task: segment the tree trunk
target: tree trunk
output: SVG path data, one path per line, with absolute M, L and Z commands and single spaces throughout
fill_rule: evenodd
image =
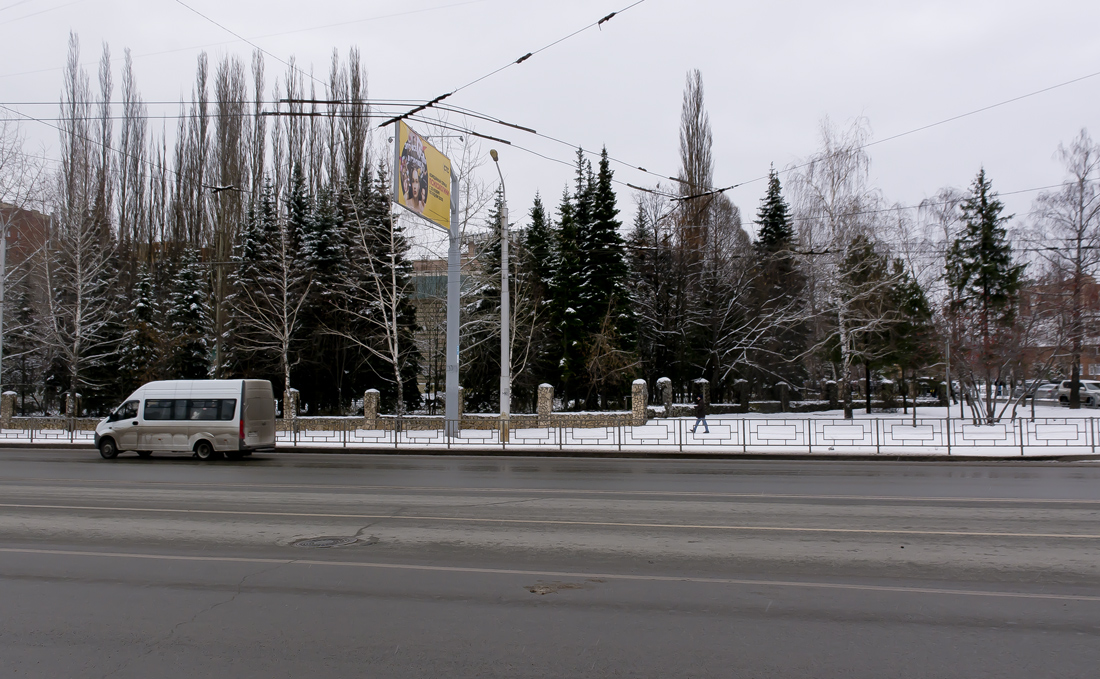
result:
M 869 363 L 865 358 L 864 362 L 865 372 L 866 402 L 866 414 L 872 414 L 872 396 L 871 373 Z

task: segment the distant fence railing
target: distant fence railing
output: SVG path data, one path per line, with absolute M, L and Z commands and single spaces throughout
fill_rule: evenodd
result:
M 439 420 L 437 428 L 405 427 L 398 421 L 383 429 L 365 429 L 362 418 L 325 418 L 320 429 L 305 419 L 285 424 L 277 434 L 277 445 L 290 446 L 352 448 L 497 448 L 521 450 L 598 448 L 603 450 L 642 451 L 662 448 L 704 453 L 801 452 L 812 454 L 842 451 L 879 454 L 925 452 L 932 454 L 994 453 L 1004 455 L 1050 454 L 1053 448 L 1065 453 L 1093 454 L 1100 439 L 1100 418 L 1046 418 L 1009 420 L 993 424 L 976 424 L 973 420 L 950 418 L 871 418 L 850 420 L 822 418 L 715 418 L 708 429 L 693 427 L 694 419 L 652 419 L 644 425 L 578 426 L 485 426 L 460 428 L 458 422 Z M 16 428 L 0 430 L 0 440 L 41 443 L 57 442 L 92 443 L 93 431 L 76 427 L 69 429 Z
M 748 452 L 782 449 L 813 454 L 839 450 L 884 453 L 921 450 L 950 454 L 994 448 L 1000 453 L 1027 455 L 1027 450 L 1071 449 L 1080 453 L 1095 453 L 1100 434 L 1100 418 L 1062 418 L 1020 419 L 991 424 L 976 424 L 971 420 L 940 418 L 872 418 L 851 420 L 816 418 L 715 418 L 708 431 L 690 419 L 650 420 L 646 425 L 521 427 L 510 427 L 500 423 L 495 428 L 459 429 L 454 422 L 442 422 L 437 429 L 365 429 L 352 419 L 345 426 L 319 430 L 298 426 L 279 432 L 277 442 L 294 445 L 330 445 L 344 447 L 454 447 L 549 448 L 563 449 L 594 446 L 624 451 L 663 447 L 681 451 Z

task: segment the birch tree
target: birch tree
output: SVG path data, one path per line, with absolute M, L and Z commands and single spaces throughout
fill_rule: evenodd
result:
M 377 375 L 393 385 L 398 420 L 405 415 L 408 406 L 419 402 L 419 392 L 409 394 L 407 389 L 416 390 L 416 378 L 419 371 L 419 354 L 413 340 L 416 323 L 416 314 L 410 300 L 413 282 L 411 264 L 406 257 L 408 246 L 402 226 L 391 212 L 389 186 L 384 165 L 379 165 L 370 193 L 356 206 L 348 227 L 351 244 L 348 266 L 344 281 L 342 310 L 351 320 L 352 325 L 364 329 L 363 333 L 332 329 L 366 351 L 381 363 L 388 375 L 379 370 Z
M 1057 155 L 1064 165 L 1068 176 L 1059 191 L 1042 193 L 1036 198 L 1036 223 L 1032 233 L 1032 240 L 1053 277 L 1061 283 L 1065 310 L 1068 320 L 1068 332 L 1071 366 L 1071 390 L 1068 403 L 1071 409 L 1080 408 L 1081 357 L 1088 329 L 1095 326 L 1094 297 L 1096 284 L 1095 276 L 1100 265 L 1100 191 L 1097 184 L 1100 180 L 1100 146 L 1093 141 L 1085 129 L 1068 146 L 1060 144 Z
M 312 279 L 299 265 L 295 234 L 291 233 L 286 220 L 279 217 L 271 183 L 265 182 L 258 209 L 249 221 L 237 260 L 234 290 L 231 303 L 235 317 L 235 341 L 239 351 L 272 359 L 283 379 L 285 396 L 291 392 L 291 371 L 301 358 L 295 347 L 303 316 L 302 310 L 309 294 Z

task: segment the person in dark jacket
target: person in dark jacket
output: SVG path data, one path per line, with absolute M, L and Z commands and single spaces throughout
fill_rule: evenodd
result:
M 701 395 L 696 398 L 695 410 L 696 422 L 692 429 L 693 435 L 700 423 L 705 427 L 705 433 L 709 433 L 709 426 L 705 418 L 707 413 L 707 407 L 702 396 Z

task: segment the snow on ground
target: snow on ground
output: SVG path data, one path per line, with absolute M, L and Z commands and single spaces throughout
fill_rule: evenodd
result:
M 642 426 L 513 428 L 508 442 L 502 444 L 499 430 L 463 429 L 457 437 L 446 438 L 441 430 L 403 431 L 395 443 L 393 431 L 365 430 L 357 426 L 362 421 L 349 418 L 346 430 L 309 430 L 307 417 L 302 419 L 300 432 L 279 432 L 277 448 L 285 449 L 430 452 L 468 448 L 474 453 L 490 448 L 519 454 L 552 450 L 583 453 L 698 454 L 812 455 L 969 456 L 996 458 L 1072 455 L 1096 455 L 1100 446 L 1100 410 L 1084 409 L 1073 411 L 1050 403 L 1034 407 L 1018 407 L 1013 420 L 1010 407 L 1001 421 L 991 425 L 975 424 L 969 409 L 947 408 L 936 406 L 918 407 L 915 423 L 912 412 L 875 412 L 855 411 L 853 420 L 844 420 L 842 411 L 766 414 L 759 413 L 708 415 L 709 432 L 703 426 L 694 430 L 695 417 L 655 418 Z M 25 430 L 3 430 L 0 439 L 12 443 L 55 443 L 67 440 L 90 442 L 91 432 L 29 432 Z

